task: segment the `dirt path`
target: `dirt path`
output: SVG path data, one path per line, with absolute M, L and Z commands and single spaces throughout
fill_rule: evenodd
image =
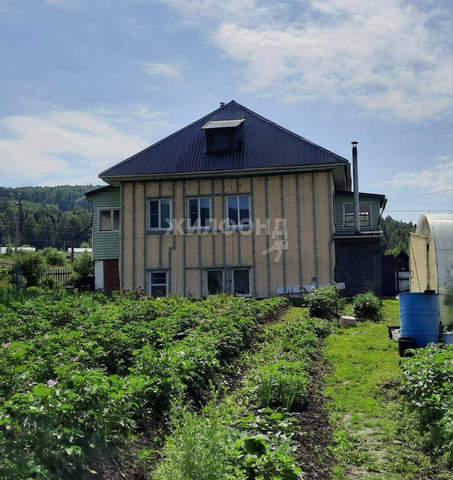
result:
M 326 381 L 325 395 L 331 399 L 326 405 L 331 414 L 335 444 L 334 451 L 338 464 L 333 468 L 333 479 L 423 479 L 448 478 L 439 476 L 424 453 L 420 441 L 420 433 L 415 431 L 408 414 L 403 412 L 399 388 L 399 360 L 396 344 L 388 339 L 386 323 L 363 323 L 349 329 L 344 329 L 330 336 L 326 343 L 326 355 L 332 370 Z
M 313 375 L 310 390 L 310 394 L 307 409 L 303 412 L 298 414 L 294 414 L 299 420 L 301 430 L 296 438 L 300 445 L 297 451 L 297 457 L 299 464 L 305 473 L 304 480 L 327 480 L 332 478 L 332 470 L 335 460 L 331 450 L 333 439 L 332 435 L 333 431 L 330 421 L 330 417 L 326 405 L 326 399 L 323 393 L 325 386 L 324 380 L 328 372 L 328 364 L 321 352 Z

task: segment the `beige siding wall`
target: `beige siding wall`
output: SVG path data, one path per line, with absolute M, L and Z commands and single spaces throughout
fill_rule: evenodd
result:
M 307 285 L 315 278 L 318 284 L 333 282 L 334 252 L 332 245 L 333 224 L 333 180 L 330 172 L 318 172 L 282 175 L 247 177 L 235 179 L 210 179 L 162 182 L 126 183 L 122 185 L 122 206 L 120 268 L 123 289 L 148 288 L 148 272 L 152 270 L 168 271 L 169 293 L 175 295 L 192 295 L 197 297 L 206 295 L 206 268 L 225 268 L 227 292 L 231 287 L 231 267 L 250 267 L 251 289 L 254 295 L 261 297 L 277 295 L 277 289 Z M 227 215 L 226 196 L 247 193 L 251 199 L 251 212 L 255 225 L 255 230 L 245 235 L 238 231 L 197 234 L 172 234 L 152 233 L 145 231 L 146 199 L 165 197 L 171 199 L 175 221 L 186 218 L 187 198 L 191 196 L 209 196 L 214 219 L 220 222 Z M 268 217 L 271 233 L 279 219 L 286 218 L 287 238 L 287 248 L 276 263 L 276 251 L 263 255 L 264 251 L 274 245 L 275 239 L 257 226 L 264 225 Z

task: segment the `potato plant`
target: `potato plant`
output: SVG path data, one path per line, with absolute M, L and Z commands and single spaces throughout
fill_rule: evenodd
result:
M 63 292 L 48 293 L 33 288 L 29 295 L 0 295 L 7 300 L 0 308 L 0 330 L 2 334 L 0 345 L 0 478 L 82 478 L 90 467 L 91 461 L 104 449 L 118 446 L 139 428 L 143 430 L 168 410 L 174 398 L 188 392 L 194 395 L 227 369 L 229 363 L 259 335 L 265 322 L 288 305 L 285 299 L 258 300 L 223 296 L 200 300 L 173 297 L 156 299 L 131 295 L 115 296 L 67 294 Z

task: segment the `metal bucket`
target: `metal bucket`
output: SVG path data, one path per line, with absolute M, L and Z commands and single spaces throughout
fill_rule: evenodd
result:
M 398 341 L 399 349 L 399 356 L 402 357 L 412 356 L 412 353 L 408 352 L 406 354 L 406 350 L 412 349 L 416 348 L 416 341 L 414 338 L 408 337 L 400 337 Z
M 401 337 L 411 337 L 415 339 L 417 348 L 424 347 L 429 343 L 439 343 L 439 316 L 438 295 L 424 293 L 412 292 L 399 294 L 401 325 Z
M 444 345 L 453 345 L 453 332 L 444 332 L 443 335 L 443 341 Z

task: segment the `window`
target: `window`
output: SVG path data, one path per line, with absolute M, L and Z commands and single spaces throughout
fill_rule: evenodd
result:
M 120 209 L 99 209 L 98 226 L 98 231 L 119 231 L 119 217 Z
M 149 230 L 168 230 L 171 226 L 171 204 L 169 199 L 155 199 L 149 201 Z
M 359 206 L 360 214 L 359 212 L 360 218 L 360 227 L 369 227 L 371 224 L 371 203 L 360 203 Z M 344 203 L 344 227 L 355 227 L 354 208 L 354 203 Z
M 207 270 L 206 274 L 207 276 L 207 295 L 216 295 L 224 292 L 224 271 L 220 269 L 216 270 Z
M 248 228 L 250 224 L 250 196 L 233 196 L 227 198 L 227 228 L 232 229 L 244 228 Z
M 150 272 L 150 293 L 152 296 L 161 297 L 167 296 L 168 285 L 167 284 L 167 272 L 159 272 Z
M 188 229 L 203 228 L 208 228 L 210 225 L 211 212 L 210 211 L 210 198 L 206 197 L 202 198 L 192 198 L 188 200 L 188 212 L 187 216 L 188 220 Z
M 211 134 L 211 150 L 217 150 L 215 151 L 224 150 L 228 150 L 229 148 L 230 140 L 230 136 L 228 131 L 226 130 L 219 130 L 217 131 L 213 131 Z
M 236 134 L 235 129 L 231 128 L 226 129 L 216 129 L 206 130 L 206 136 L 207 148 L 208 152 L 226 152 L 235 150 L 237 145 L 236 138 Z
M 234 295 L 250 296 L 251 292 L 250 281 L 250 269 L 233 269 L 233 284 L 232 286 Z
M 241 139 L 241 134 L 242 126 L 246 119 L 235 119 L 213 120 L 208 121 L 201 129 L 205 131 L 207 152 L 211 153 L 220 152 L 230 152 L 235 150 L 239 147 Z

